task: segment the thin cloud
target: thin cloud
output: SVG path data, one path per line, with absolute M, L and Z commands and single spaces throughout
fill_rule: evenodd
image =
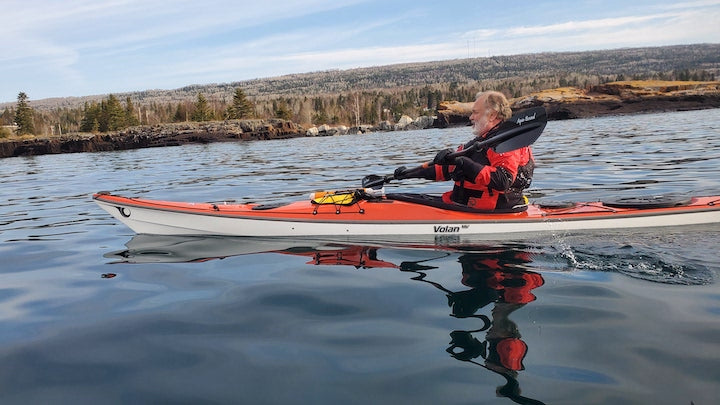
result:
M 296 63 L 311 60 L 323 61 L 330 60 L 338 62 L 347 67 L 372 66 L 381 61 L 393 61 L 390 63 L 397 63 L 418 61 L 439 60 L 457 57 L 458 49 L 451 46 L 450 44 L 443 43 L 441 44 L 415 45 L 405 46 L 383 47 L 377 47 L 354 49 L 348 49 L 336 51 L 299 53 L 273 58 L 279 62 L 291 62 Z
M 546 25 L 512 27 L 502 30 L 494 30 L 484 29 L 471 31 L 463 35 L 463 38 L 474 39 L 476 38 L 489 39 L 497 37 L 508 37 L 512 38 L 534 36 L 558 35 L 572 32 L 576 33 L 610 29 L 613 28 L 633 26 L 650 22 L 654 20 L 667 19 L 676 15 L 668 13 L 653 15 L 599 19 L 580 21 L 570 21 L 561 23 Z
M 189 40 L 210 36 L 240 27 L 250 28 L 255 26 L 264 25 L 290 18 L 297 18 L 310 14 L 330 11 L 360 2 L 359 0 L 342 2 L 322 0 L 289 3 L 280 1 L 268 0 L 258 3 L 245 4 L 241 7 L 229 7 L 223 2 L 211 1 L 199 2 L 193 1 L 175 2 L 170 6 L 162 2 L 127 0 L 107 2 L 87 1 L 37 3 L 29 2 L 15 3 L 7 12 L 3 11 L 0 27 L 0 36 L 14 36 L 20 38 L 36 39 L 45 38 L 47 43 L 63 41 L 65 48 L 81 51 L 113 48 L 117 49 L 147 47 L 169 41 Z M 44 47 L 35 50 L 28 48 L 25 54 L 34 54 L 42 58 Z
M 720 0 L 701 0 L 697 1 L 693 1 L 681 2 L 670 4 L 663 4 L 655 6 L 658 9 L 672 10 L 679 9 L 687 10 L 691 8 L 705 7 L 709 7 L 716 6 L 720 5 Z
M 550 35 L 561 34 L 571 32 L 576 32 L 602 30 L 645 23 L 650 21 L 668 17 L 668 15 L 654 15 L 652 16 L 626 17 L 601 19 L 582 21 L 571 21 L 563 23 L 550 25 L 530 27 L 522 27 L 512 28 L 507 31 L 508 36 L 522 37 L 534 35 Z
M 480 39 L 493 45 L 488 51 L 489 54 L 526 53 L 545 51 L 583 50 L 588 49 L 641 46 L 656 46 L 654 45 L 706 42 L 720 42 L 720 31 L 715 24 L 707 24 L 708 21 L 720 21 L 720 9 L 706 8 L 627 17 L 595 19 L 580 21 L 571 21 L 545 25 L 512 27 L 502 30 L 490 30 L 486 29 L 471 31 L 461 36 L 464 40 L 472 40 Z M 697 2 L 697 6 L 714 5 L 720 2 Z

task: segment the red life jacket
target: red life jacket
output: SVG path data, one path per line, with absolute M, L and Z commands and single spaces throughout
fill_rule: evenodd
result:
M 472 181 L 464 180 L 456 181 L 452 190 L 443 194 L 443 200 L 448 203 L 454 202 L 482 210 L 514 210 L 521 211 L 526 209 L 526 203 L 522 191 L 530 186 L 534 168 L 534 159 L 530 147 L 525 147 L 504 153 L 496 153 L 493 149 L 477 151 L 467 155 L 474 163 L 477 174 Z M 456 167 L 435 165 L 435 180 L 449 180 Z M 474 140 L 458 149 L 460 150 L 473 144 Z

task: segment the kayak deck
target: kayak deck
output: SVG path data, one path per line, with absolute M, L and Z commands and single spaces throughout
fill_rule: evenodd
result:
M 694 197 L 683 204 L 650 208 L 639 208 L 642 204 L 628 207 L 614 206 L 601 202 L 575 203 L 569 206 L 555 207 L 531 204 L 523 212 L 472 212 L 444 209 L 433 206 L 387 198 L 360 199 L 348 205 L 330 204 L 316 204 L 309 200 L 274 206 L 250 204 L 176 202 L 124 197 L 107 193 L 98 193 L 92 197 L 103 209 L 138 233 L 174 235 L 291 236 L 375 235 L 470 235 L 572 230 L 609 229 L 720 223 L 720 196 Z

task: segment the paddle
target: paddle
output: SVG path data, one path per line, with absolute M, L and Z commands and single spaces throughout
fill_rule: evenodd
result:
M 490 132 L 484 141 L 477 142 L 472 146 L 476 150 L 488 148 L 493 148 L 496 153 L 503 153 L 531 145 L 536 141 L 543 131 L 547 122 L 546 110 L 542 107 L 534 107 L 520 112 L 514 115 L 509 119 L 505 121 L 496 129 Z
M 507 120 L 502 123 L 495 129 L 491 131 L 483 141 L 479 141 L 469 147 L 457 152 L 447 155 L 450 160 L 477 151 L 484 149 L 492 148 L 498 153 L 503 153 L 531 145 L 536 141 L 543 131 L 547 122 L 546 110 L 542 107 L 534 107 L 517 113 Z M 367 175 L 362 180 L 362 186 L 365 188 L 377 188 L 394 179 L 394 175 L 378 176 L 380 175 Z M 421 167 L 426 168 L 433 164 L 432 162 L 426 162 Z

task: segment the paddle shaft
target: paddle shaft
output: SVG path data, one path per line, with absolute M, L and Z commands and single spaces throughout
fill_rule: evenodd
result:
M 523 125 L 504 131 L 500 130 L 496 135 L 482 141 L 475 142 L 472 146 L 447 155 L 447 159 L 451 161 L 458 157 L 464 156 L 473 152 L 494 147 L 497 152 L 502 153 L 528 146 L 532 144 L 537 139 L 544 129 L 546 121 L 538 121 Z M 434 164 L 433 162 L 424 162 L 421 167 L 426 168 Z
M 484 149 L 492 148 L 498 153 L 503 153 L 531 145 L 536 141 L 543 131 L 547 122 L 546 110 L 542 107 L 534 107 L 517 113 L 498 127 L 490 132 L 484 140 L 476 142 L 471 146 L 462 150 L 449 154 L 447 158 L 451 161 L 456 158 Z M 370 174 L 363 179 L 363 187 L 373 188 L 378 187 L 395 179 L 394 175 L 379 176 Z M 433 162 L 427 162 L 410 171 L 425 169 L 433 165 Z

